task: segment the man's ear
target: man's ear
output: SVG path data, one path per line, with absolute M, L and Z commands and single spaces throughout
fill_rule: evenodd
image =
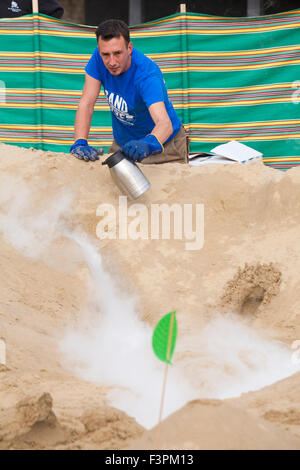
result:
M 134 43 L 130 42 L 128 44 L 128 49 L 131 55 L 133 48 L 133 44 Z

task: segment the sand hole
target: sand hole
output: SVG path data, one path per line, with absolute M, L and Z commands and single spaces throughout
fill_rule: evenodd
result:
M 244 300 L 241 306 L 240 313 L 244 315 L 254 314 L 264 300 L 265 292 L 266 292 L 264 288 L 260 286 L 255 286 L 250 290 L 249 294 L 245 296 Z
M 232 280 L 228 282 L 225 287 L 225 291 L 221 299 L 223 306 L 230 306 L 232 310 L 243 315 L 255 314 L 259 310 L 261 306 L 269 303 L 279 292 L 281 280 L 281 273 L 272 263 L 268 264 L 262 264 L 250 265 L 246 263 L 243 269 L 239 268 L 238 271 Z

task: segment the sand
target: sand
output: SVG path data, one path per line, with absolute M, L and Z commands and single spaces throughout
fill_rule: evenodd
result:
M 186 387 L 161 427 L 160 448 L 181 449 L 300 449 L 300 354 L 300 288 L 299 274 L 300 167 L 281 172 L 260 164 L 191 167 L 177 163 L 141 167 L 151 184 L 151 189 L 137 201 L 128 202 L 128 208 L 137 202 L 150 209 L 150 204 L 204 204 L 204 243 L 200 249 L 187 250 L 187 239 L 174 239 L 172 231 L 169 239 L 100 239 L 95 235 L 100 218 L 96 210 L 102 203 L 118 207 L 120 192 L 111 179 L 108 169 L 99 162 L 83 162 L 67 154 L 39 151 L 0 144 L 0 339 L 6 343 L 6 364 L 0 365 L 0 448 L 67 449 L 87 449 L 154 448 L 158 428 L 143 425 L 133 407 L 116 406 L 127 387 L 142 391 L 142 382 L 151 394 L 152 360 L 145 352 L 145 375 L 133 366 L 124 379 L 112 356 L 119 354 L 120 370 L 134 358 L 125 352 L 136 338 L 146 338 L 162 315 L 176 308 L 179 327 L 178 343 L 173 360 L 175 375 L 170 377 L 169 394 L 175 393 L 178 374 L 191 384 L 193 391 Z M 99 369 L 91 362 L 90 346 L 96 348 L 97 338 L 88 335 L 91 329 L 101 333 L 99 304 L 104 311 L 108 293 L 119 301 L 113 311 L 115 328 L 123 319 L 124 345 L 102 345 Z M 81 247 L 70 238 L 71 232 L 88 239 L 102 260 L 101 283 L 86 261 Z M 72 337 L 72 345 L 64 340 L 71 329 L 80 332 L 80 338 Z M 153 384 L 160 381 L 160 371 L 153 371 Z M 250 339 L 248 347 L 238 344 L 241 337 Z M 119 398 L 114 401 L 110 396 L 119 385 Z M 135 304 L 136 317 L 130 313 L 131 302 Z M 230 354 L 230 349 L 240 362 L 237 366 Z M 85 363 L 90 363 L 90 371 L 84 375 Z M 109 342 L 111 329 L 109 325 L 105 339 Z M 151 398 L 141 406 L 151 408 Z M 107 291 L 113 280 L 115 291 Z M 132 319 L 131 331 L 125 328 Z M 255 374 L 261 366 L 259 381 Z M 70 350 L 75 360 L 70 362 Z

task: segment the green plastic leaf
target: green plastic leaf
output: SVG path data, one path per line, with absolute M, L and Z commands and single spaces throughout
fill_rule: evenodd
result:
M 177 334 L 177 328 L 176 311 L 172 311 L 164 316 L 157 324 L 154 330 L 152 338 L 152 344 L 153 350 L 157 357 L 162 361 L 171 364 L 171 360 L 174 352 L 176 342 Z

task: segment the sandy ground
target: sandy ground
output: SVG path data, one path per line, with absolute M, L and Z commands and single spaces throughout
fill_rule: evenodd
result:
M 139 448 L 200 449 L 300 449 L 300 353 L 300 283 L 299 230 L 300 212 L 300 167 L 281 172 L 256 163 L 246 167 L 238 164 L 192 167 L 175 163 L 140 167 L 151 182 L 151 189 L 137 201 L 128 202 L 128 208 L 138 201 L 150 209 L 150 204 L 204 204 L 204 245 L 198 250 L 187 250 L 187 239 L 163 239 L 98 239 L 96 232 L 100 218 L 96 211 L 100 204 L 118 205 L 119 191 L 112 181 L 108 169 L 99 162 L 82 162 L 69 155 L 25 149 L 0 144 L 0 338 L 6 345 L 6 365 L 0 364 L 0 448 L 102 449 Z M 182 392 L 182 400 L 164 420 L 159 431 L 154 425 L 146 426 L 125 403 L 119 409 L 109 395 L 119 385 L 121 390 L 146 380 L 133 364 L 127 383 L 116 365 L 104 369 L 117 354 L 123 369 L 131 360 L 126 351 L 140 338 L 135 325 L 143 325 L 146 336 L 161 316 L 176 308 L 179 327 L 178 347 L 174 357 L 175 367 L 194 390 L 192 394 Z M 117 340 L 113 349 L 109 349 L 110 325 L 102 345 L 99 370 L 91 359 L 97 332 L 101 330 L 101 304 L 104 309 L 107 299 L 120 302 L 106 309 L 113 312 L 116 331 L 120 320 L 126 338 L 124 350 Z M 83 249 L 69 237 L 70 232 L 89 237 L 95 253 L 102 254 L 101 283 L 83 255 Z M 85 343 L 81 337 L 64 342 L 70 328 L 85 335 Z M 131 298 L 135 305 L 136 317 L 129 314 Z M 237 367 L 230 355 L 231 349 L 241 362 Z M 170 377 L 174 391 L 179 376 Z M 110 279 L 114 280 L 115 290 L 109 291 Z M 90 364 L 89 373 L 83 372 L 85 362 Z M 125 330 L 133 317 L 132 330 Z M 92 325 L 95 335 L 88 337 Z M 259 381 L 254 374 L 259 369 Z M 239 340 L 250 345 L 239 345 Z

